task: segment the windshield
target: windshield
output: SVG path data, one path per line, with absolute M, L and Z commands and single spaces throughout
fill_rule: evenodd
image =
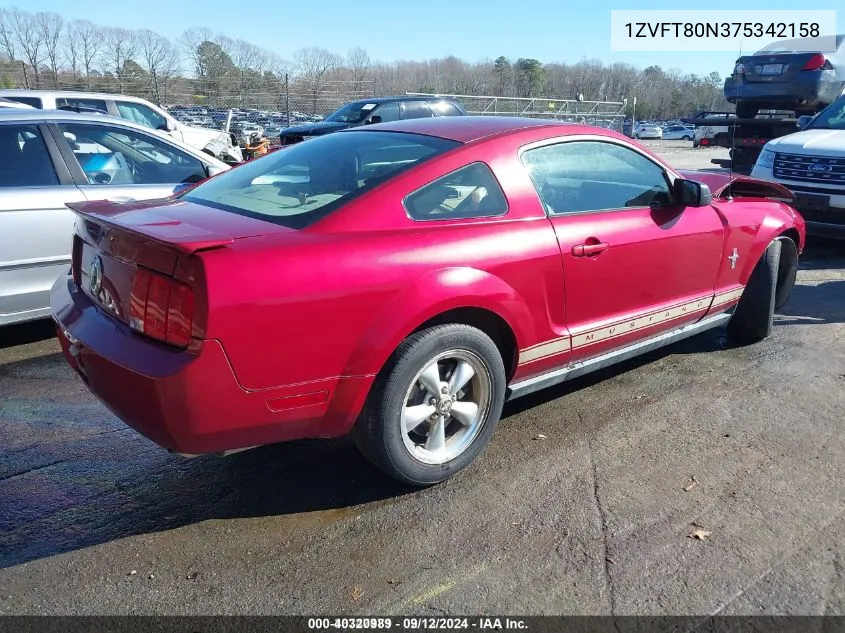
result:
M 360 102 L 348 104 L 326 117 L 325 121 L 333 122 L 354 123 L 358 123 L 364 120 L 373 110 L 378 104 L 374 103 Z
M 843 95 L 827 107 L 820 113 L 816 117 L 805 129 L 822 129 L 845 130 L 845 95 Z
M 226 211 L 272 222 L 291 228 L 300 229 L 312 224 L 349 201 L 413 166 L 460 145 L 458 142 L 434 137 L 392 132 L 374 132 L 369 130 L 337 133 L 315 138 L 272 153 L 209 180 L 184 195 L 183 199 Z

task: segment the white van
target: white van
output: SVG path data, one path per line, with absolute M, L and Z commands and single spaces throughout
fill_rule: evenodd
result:
M 73 108 L 82 108 L 86 110 L 98 110 L 110 115 L 130 120 L 146 127 L 166 133 L 177 140 L 190 146 L 200 149 L 213 156 L 226 162 L 243 162 L 243 154 L 232 135 L 217 130 L 186 125 L 178 121 L 165 111 L 146 100 L 134 97 L 112 94 L 68 91 L 30 90 L 0 89 L 0 98 L 24 104 L 39 109 L 51 110 Z

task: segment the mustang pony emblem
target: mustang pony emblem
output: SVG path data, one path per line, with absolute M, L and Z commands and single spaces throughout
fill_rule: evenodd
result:
M 93 295 L 98 295 L 102 287 L 103 276 L 102 259 L 98 256 L 91 261 L 89 288 Z
M 731 265 L 731 269 L 735 269 L 737 260 L 740 258 L 737 248 L 734 248 L 731 255 L 727 259 L 730 261 Z

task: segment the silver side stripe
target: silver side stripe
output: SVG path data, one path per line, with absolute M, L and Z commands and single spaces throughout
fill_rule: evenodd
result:
M 744 286 L 718 294 L 698 299 L 676 306 L 658 311 L 646 313 L 633 319 L 589 330 L 570 337 L 562 337 L 538 344 L 520 351 L 519 364 L 522 365 L 595 344 L 596 343 L 655 326 L 687 316 L 693 316 L 712 308 L 720 307 L 726 310 L 727 305 L 739 299 L 744 291 Z

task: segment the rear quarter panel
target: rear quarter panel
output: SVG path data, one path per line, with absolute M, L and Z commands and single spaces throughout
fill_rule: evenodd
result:
M 249 390 L 312 382 L 340 376 L 365 376 L 377 373 L 403 338 L 427 320 L 455 307 L 476 307 L 494 312 L 511 326 L 520 349 L 564 334 L 562 271 L 558 243 L 525 171 L 516 162 L 516 141 L 496 145 L 498 151 L 461 150 L 421 166 L 367 194 L 320 224 L 292 235 L 250 238 L 227 248 L 202 254 L 209 283 L 209 337 L 221 340 L 240 383 Z M 484 158 L 499 179 L 509 203 L 508 213 L 500 217 L 450 222 L 414 222 L 408 218 L 400 200 L 409 192 L 477 158 Z

